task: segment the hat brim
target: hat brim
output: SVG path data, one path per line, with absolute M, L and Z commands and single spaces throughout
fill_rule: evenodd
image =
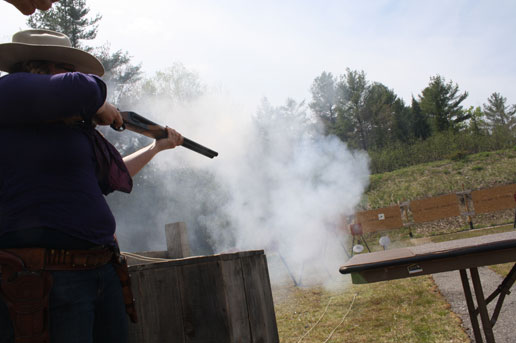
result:
M 0 70 L 10 72 L 12 67 L 17 63 L 27 61 L 36 60 L 49 61 L 72 64 L 79 72 L 101 76 L 105 73 L 102 63 L 94 56 L 84 51 L 75 48 L 58 46 L 46 46 L 18 43 L 5 43 L 0 45 Z

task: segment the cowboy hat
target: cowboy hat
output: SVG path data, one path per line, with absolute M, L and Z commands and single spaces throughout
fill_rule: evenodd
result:
M 0 70 L 10 72 L 13 67 L 16 63 L 28 61 L 48 61 L 66 63 L 74 65 L 77 71 L 102 76 L 104 73 L 104 68 L 101 62 L 94 56 L 84 51 L 72 47 L 70 40 L 66 35 L 54 31 L 39 29 L 34 29 L 17 32 L 12 36 L 12 43 L 6 43 L 0 44 Z

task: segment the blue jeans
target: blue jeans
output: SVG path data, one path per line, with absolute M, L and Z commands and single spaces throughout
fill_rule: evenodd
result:
M 53 278 L 53 285 L 50 296 L 50 339 L 52 343 L 126 343 L 128 339 L 128 322 L 119 279 L 111 263 L 96 269 L 83 271 L 62 271 L 52 272 Z M 0 299 L 0 343 L 14 343 L 12 324 L 9 319 L 6 305 Z

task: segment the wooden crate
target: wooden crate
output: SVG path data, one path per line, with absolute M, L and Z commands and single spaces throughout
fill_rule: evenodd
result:
M 251 342 L 275 343 L 279 341 L 266 258 L 263 251 L 248 251 L 226 254 L 185 258 L 165 262 L 129 265 L 139 321 L 137 324 L 130 324 L 129 343 L 163 343 L 167 342 L 182 343 L 240 343 Z

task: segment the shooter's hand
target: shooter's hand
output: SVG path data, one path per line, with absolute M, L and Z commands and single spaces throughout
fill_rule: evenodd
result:
M 168 127 L 166 127 L 167 132 L 167 136 L 166 138 L 158 139 L 155 144 L 159 151 L 165 150 L 168 149 L 172 149 L 179 145 L 183 144 L 183 139 L 182 135 L 173 129 Z
M 117 129 L 123 125 L 123 119 L 118 109 L 113 105 L 107 102 L 105 102 L 97 111 L 93 118 L 94 122 L 99 125 L 110 125 Z

